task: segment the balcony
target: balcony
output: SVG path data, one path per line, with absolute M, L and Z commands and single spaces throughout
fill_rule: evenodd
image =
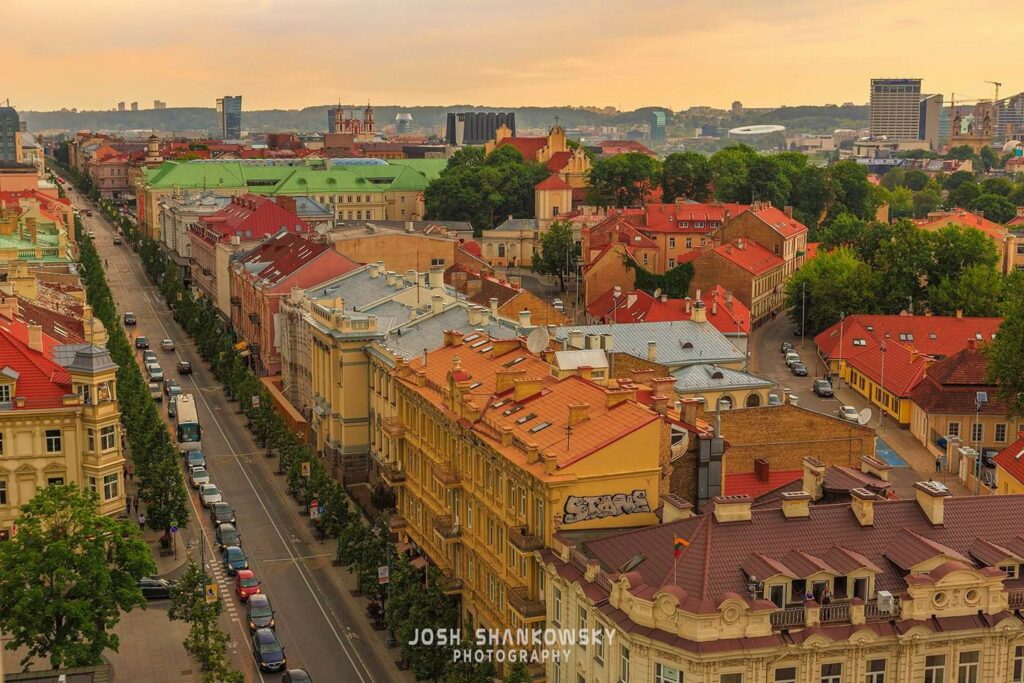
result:
M 532 620 L 544 617 L 546 613 L 546 608 L 544 603 L 539 600 L 529 598 L 527 587 L 517 587 L 509 591 L 508 596 L 508 602 L 509 606 L 526 620 Z
M 820 609 L 820 623 L 842 623 L 850 621 L 850 603 L 831 603 L 833 604 L 823 605 Z
M 403 529 L 407 528 L 407 521 L 404 517 L 400 516 L 394 516 L 390 517 L 388 521 L 389 531 L 394 532 Z
M 383 464 L 380 470 L 380 476 L 388 486 L 394 487 L 402 485 L 406 479 L 406 473 L 399 467 L 397 462 L 388 462 Z
M 382 429 L 386 435 L 392 438 L 400 438 L 404 436 L 406 431 L 405 425 L 401 423 L 399 418 L 393 416 L 382 418 Z
M 874 602 L 869 602 L 865 604 L 865 622 L 869 622 L 891 621 L 899 619 L 901 614 L 901 604 L 899 598 L 895 598 L 892 607 L 881 605 L 877 600 Z
M 770 616 L 771 625 L 773 629 L 781 629 L 783 630 L 792 628 L 803 627 L 805 623 L 805 618 L 806 612 L 803 606 L 797 607 L 789 607 L 773 612 Z
M 521 526 L 510 529 L 508 540 L 521 552 L 531 552 L 543 549 L 544 545 L 542 539 L 538 536 L 530 534 L 526 526 Z
M 1011 609 L 1024 609 L 1024 589 L 1013 589 L 1008 591 L 1008 604 Z
M 443 590 L 446 595 L 454 595 L 459 593 L 462 591 L 464 584 L 462 579 L 451 575 L 443 574 L 440 578 L 440 584 Z
M 461 535 L 461 525 L 454 521 L 452 515 L 444 515 L 434 518 L 434 529 L 445 541 L 453 541 L 459 539 Z
M 446 486 L 454 486 L 461 484 L 461 473 L 453 468 L 450 464 L 444 463 L 434 464 L 434 477 Z

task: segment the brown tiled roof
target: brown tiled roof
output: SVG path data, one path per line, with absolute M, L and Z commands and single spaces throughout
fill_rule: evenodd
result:
M 691 601 L 712 603 L 727 593 L 747 594 L 745 568 L 765 572 L 776 563 L 788 569 L 789 553 L 794 550 L 822 560 L 837 571 L 846 571 L 850 562 L 864 563 L 880 570 L 876 578 L 876 588 L 900 594 L 906 589 L 905 569 L 937 555 L 969 564 L 968 551 L 978 538 L 1012 550 L 1015 543 L 1024 543 L 1016 526 L 1005 521 L 1024 516 L 1024 494 L 981 497 L 944 497 L 944 525 L 933 526 L 915 500 L 878 500 L 874 502 L 874 524 L 863 528 L 847 504 L 812 506 L 809 518 L 786 518 L 780 509 L 753 509 L 750 521 L 720 523 L 709 513 L 654 527 L 629 531 L 581 544 L 584 553 L 598 561 L 604 570 L 614 575 L 618 568 L 640 552 L 647 557 L 633 570 L 646 586 L 676 585 L 685 591 Z M 679 536 L 690 542 L 677 560 L 673 557 L 674 539 Z
M 1018 553 L 1001 546 L 982 539 L 977 539 L 968 549 L 970 555 L 974 557 L 987 566 L 994 566 L 1007 560 L 1019 564 L 1024 562 L 1024 558 Z M 1018 537 L 1016 546 L 1024 542 L 1024 538 Z
M 839 466 L 827 468 L 824 476 L 823 487 L 830 491 L 849 491 L 856 488 L 866 488 L 875 492 L 889 488 L 889 483 L 873 475 L 864 473 L 852 467 Z
M 982 406 L 981 413 L 986 414 L 1006 415 L 1006 404 L 998 400 L 995 386 L 986 382 L 987 362 L 984 354 L 976 348 L 967 348 L 946 358 L 927 369 L 925 376 L 910 392 L 910 398 L 927 413 L 936 414 L 965 414 L 974 412 L 977 391 L 986 391 L 989 395 L 989 401 Z
M 504 283 L 485 277 L 480 277 L 481 287 L 479 291 L 468 298 L 469 301 L 478 305 L 489 306 L 489 302 L 491 298 L 497 298 L 499 307 L 503 305 L 515 297 L 521 291 L 508 284 Z

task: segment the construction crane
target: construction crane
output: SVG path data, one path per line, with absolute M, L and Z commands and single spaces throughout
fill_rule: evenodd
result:
M 984 81 L 985 83 L 992 84 L 995 86 L 994 98 L 993 102 L 997 102 L 999 99 L 999 89 L 1002 83 L 994 81 Z

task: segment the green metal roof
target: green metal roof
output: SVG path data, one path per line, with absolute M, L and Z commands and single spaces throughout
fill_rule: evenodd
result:
M 439 159 L 395 160 L 386 164 L 325 166 L 322 160 L 311 160 L 304 164 L 285 165 L 255 164 L 236 161 L 212 161 L 165 162 L 158 167 L 146 171 L 147 185 L 153 189 L 245 189 L 256 194 L 277 195 L 347 192 L 420 191 L 446 167 L 446 161 Z

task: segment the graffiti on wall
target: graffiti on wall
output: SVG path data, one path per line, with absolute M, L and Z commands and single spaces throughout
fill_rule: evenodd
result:
M 562 522 L 566 524 L 643 512 L 651 512 L 645 490 L 639 489 L 629 494 L 623 493 L 592 496 L 569 496 L 564 505 L 564 513 Z

